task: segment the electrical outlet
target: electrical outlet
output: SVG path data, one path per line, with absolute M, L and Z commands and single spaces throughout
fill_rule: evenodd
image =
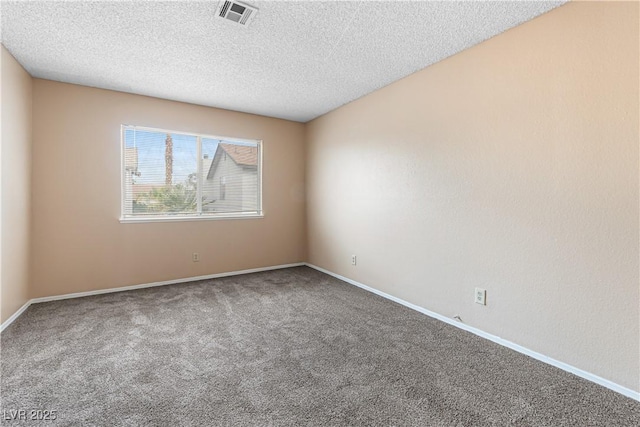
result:
M 192 255 L 192 261 L 195 262 L 199 262 L 200 260 L 200 258 L 199 253 L 195 252 Z
M 355 266 L 357 263 L 356 255 L 351 255 L 351 264 Z
M 483 305 L 486 305 L 486 290 L 484 289 L 479 288 L 475 288 L 475 303 Z

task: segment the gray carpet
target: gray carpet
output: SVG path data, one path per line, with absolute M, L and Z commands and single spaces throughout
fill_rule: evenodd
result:
M 32 305 L 22 316 L 1 334 L 1 406 L 5 425 L 255 426 L 344 425 L 389 426 L 640 426 L 640 404 L 628 398 L 305 267 Z M 4 420 L 13 409 L 57 410 L 57 420 L 39 423 Z

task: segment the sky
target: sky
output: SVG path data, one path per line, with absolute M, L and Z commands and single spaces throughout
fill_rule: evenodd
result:
M 165 184 L 165 145 L 166 133 L 131 129 L 125 129 L 125 147 L 129 148 L 136 147 L 138 152 L 138 169 L 140 176 L 135 178 L 135 184 Z M 196 158 L 197 154 L 196 136 L 171 133 L 173 141 L 173 169 L 172 180 L 173 184 L 184 183 L 188 178 L 189 174 L 196 172 L 197 168 Z M 213 158 L 220 140 L 214 139 L 202 138 L 202 154 Z

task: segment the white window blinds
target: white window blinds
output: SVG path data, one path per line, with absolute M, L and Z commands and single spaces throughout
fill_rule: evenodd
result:
M 190 219 L 262 215 L 261 206 L 261 141 L 233 139 L 130 126 L 122 126 L 123 154 L 122 219 Z

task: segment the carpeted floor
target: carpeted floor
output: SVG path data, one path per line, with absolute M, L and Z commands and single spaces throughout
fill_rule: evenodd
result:
M 41 422 L 37 425 L 260 426 L 340 425 L 393 426 L 640 426 L 640 404 L 631 399 L 305 267 L 32 305 L 24 314 L 1 334 L 1 411 L 3 425 L 37 424 L 33 422 L 8 421 L 12 410 L 56 410 L 56 421 Z

